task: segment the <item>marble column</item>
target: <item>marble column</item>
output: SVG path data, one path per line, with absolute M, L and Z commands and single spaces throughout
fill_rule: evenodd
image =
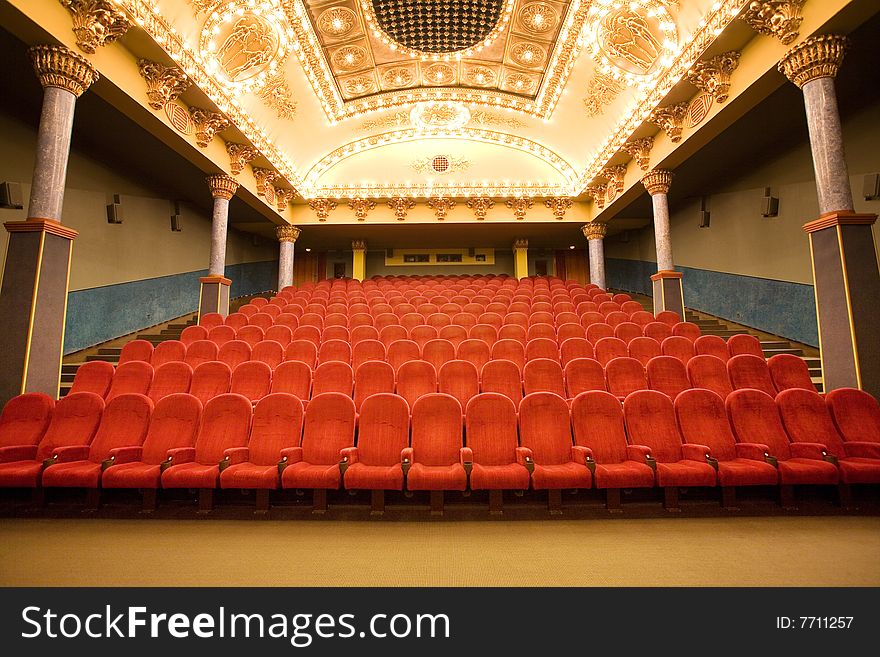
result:
M 364 240 L 354 240 L 352 243 L 353 257 L 352 276 L 355 280 L 362 281 L 366 279 L 366 246 Z
M 524 239 L 517 239 L 514 243 L 513 247 L 514 259 L 514 276 L 519 280 L 528 277 L 528 240 Z
M 295 226 L 289 225 L 285 225 L 276 227 L 276 234 L 279 241 L 278 291 L 282 291 L 286 287 L 293 285 L 294 273 L 294 251 L 295 243 L 302 231 Z
M 880 396 L 880 325 L 876 318 L 876 305 L 880 295 L 880 273 L 872 229 L 877 215 L 855 213 L 851 188 L 845 157 L 834 82 L 848 45 L 846 36 L 823 35 L 810 38 L 790 50 L 779 63 L 779 70 L 803 90 L 820 214 L 818 218 L 803 225 L 809 239 L 815 287 L 819 341 L 825 391 L 848 386 L 864 389 L 876 397 Z
M 651 276 L 655 315 L 663 311 L 672 311 L 677 313 L 684 319 L 684 308 L 682 282 L 682 274 L 675 271 L 670 231 L 668 199 L 668 193 L 673 176 L 672 171 L 656 169 L 645 174 L 642 178 L 642 183 L 652 198 L 653 216 L 658 272 Z
M 225 277 L 225 263 L 228 227 L 229 203 L 238 188 L 238 182 L 233 178 L 224 174 L 217 174 L 206 177 L 213 199 L 211 244 L 208 275 L 199 279 L 201 287 L 199 305 L 199 316 L 208 313 L 218 313 L 225 317 L 229 311 L 229 304 L 231 280 Z
M 590 282 L 602 289 L 606 289 L 606 282 L 604 252 L 604 240 L 607 230 L 607 224 L 597 221 L 593 221 L 581 227 L 584 236 L 588 241 L 590 276 Z
M 62 46 L 38 45 L 28 50 L 34 69 L 44 89 L 43 103 L 38 131 L 37 148 L 27 219 L 3 224 L 10 235 L 0 291 L 0 345 L 0 405 L 22 392 L 41 392 L 56 398 L 58 393 L 63 352 L 71 251 L 76 231 L 61 224 L 64 191 L 76 99 L 99 77 L 88 60 Z

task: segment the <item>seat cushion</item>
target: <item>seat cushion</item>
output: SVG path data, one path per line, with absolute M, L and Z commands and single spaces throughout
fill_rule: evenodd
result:
M 88 461 L 71 462 L 56 464 L 43 471 L 42 482 L 43 487 L 74 487 L 97 488 L 101 480 L 101 464 Z
M 129 462 L 124 464 L 114 465 L 103 472 L 102 482 L 103 488 L 159 488 L 161 481 L 161 467 L 157 465 L 140 462 Z
M 718 479 L 720 486 L 777 485 L 779 477 L 778 472 L 775 467 L 765 462 L 749 459 L 736 458 L 719 462 Z
M 467 482 L 467 477 L 463 466 L 459 463 L 441 466 L 430 466 L 419 463 L 413 463 L 407 475 L 407 490 L 465 490 Z
M 219 480 L 219 466 L 215 464 L 210 465 L 192 462 L 171 466 L 162 475 L 162 487 L 170 489 L 175 488 L 193 488 L 212 489 L 217 487 Z
M 842 481 L 847 484 L 869 484 L 880 483 L 880 459 L 876 459 L 857 457 L 849 457 L 839 460 L 840 476 Z
M 348 467 L 344 476 L 344 484 L 346 489 L 385 490 L 402 490 L 404 477 L 400 463 L 390 466 L 372 466 L 357 462 Z
M 220 487 L 226 489 L 268 489 L 273 490 L 278 488 L 279 484 L 278 465 L 258 465 L 247 462 L 233 465 L 226 468 L 220 475 Z
M 620 463 L 596 464 L 595 475 L 596 487 L 601 489 L 618 488 L 636 488 L 653 487 L 655 483 L 654 472 L 648 465 L 632 460 L 628 460 Z
M 716 486 L 716 470 L 707 463 L 691 460 L 682 460 L 677 462 L 665 463 L 657 462 L 657 477 L 658 485 L 662 487 L 671 486 Z
M 801 458 L 793 458 L 785 460 L 780 460 L 778 464 L 781 484 L 789 485 L 808 484 L 823 485 L 821 484 L 836 485 L 839 480 L 839 471 L 833 464 L 815 459 Z
M 483 465 L 474 463 L 470 476 L 470 482 L 472 490 L 528 490 L 530 477 L 528 471 L 523 465 L 516 463 L 501 465 Z
M 282 488 L 322 489 L 338 489 L 340 484 L 340 470 L 338 464 L 327 465 L 323 464 L 314 465 L 306 462 L 299 462 L 287 466 L 282 473 Z
M 547 465 L 535 465 L 532 475 L 532 486 L 536 489 L 590 488 L 592 479 L 591 473 L 585 465 L 571 461 L 563 464 Z
M 42 462 L 38 461 L 24 460 L 26 461 L 17 461 L 0 464 L 0 487 L 37 487 L 39 484 L 41 471 L 43 467 Z

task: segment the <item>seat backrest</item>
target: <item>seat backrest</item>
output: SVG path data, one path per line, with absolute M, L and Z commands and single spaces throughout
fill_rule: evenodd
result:
M 637 359 L 644 367 L 653 358 L 661 355 L 661 351 L 660 344 L 654 339 L 647 337 L 636 337 L 628 345 L 628 355 L 633 358 Z
M 672 336 L 672 330 L 670 326 L 662 322 L 652 321 L 643 327 L 644 335 L 655 340 L 660 344 L 666 339 Z
M 525 345 L 527 337 L 527 332 L 525 328 L 516 324 L 504 324 L 499 330 L 498 336 L 500 340 L 510 339 L 518 341 Z
M 395 377 L 393 368 L 387 363 L 382 361 L 369 361 L 359 366 L 355 371 L 354 380 L 354 399 L 359 412 L 364 400 L 372 395 L 380 393 L 394 393 Z
M 187 346 L 197 340 L 206 340 L 208 337 L 208 331 L 204 326 L 196 325 L 188 326 L 181 331 L 180 341 Z
M 725 405 L 731 425 L 738 442 L 757 443 L 767 445 L 772 456 L 783 460 L 791 458 L 790 440 L 786 432 L 777 406 L 772 397 L 766 393 L 755 389 L 734 390 L 725 400 Z
M 189 393 L 193 371 L 191 367 L 184 362 L 173 361 L 156 368 L 149 390 L 148 395 L 155 404 L 165 396 L 178 393 Z
M 232 340 L 222 345 L 218 351 L 217 360 L 226 364 L 230 369 L 234 369 L 239 365 L 251 359 L 252 353 L 252 348 L 250 344 L 242 340 Z
M 746 334 L 737 334 L 728 338 L 727 345 L 730 356 L 749 354 L 764 359 L 764 354 L 760 342 L 756 337 Z
M 674 357 L 678 359 L 685 365 L 695 355 L 693 343 L 689 339 L 682 336 L 672 336 L 663 340 L 661 344 L 661 349 L 662 355 Z
M 840 388 L 827 393 L 825 399 L 837 428 L 845 441 L 855 441 L 880 442 L 880 404 L 871 394 L 854 388 Z
M 466 444 L 473 451 L 473 463 L 490 466 L 516 463 L 516 450 L 518 446 L 517 427 L 517 411 L 514 402 L 503 394 L 485 392 L 472 398 L 468 403 L 465 410 Z
M 822 397 L 815 391 L 793 388 L 780 392 L 775 399 L 786 431 L 793 442 L 818 443 L 824 445 L 829 453 L 841 458 L 846 456 L 842 437 L 835 426 L 831 415 Z
M 241 395 L 230 393 L 224 393 L 213 398 L 205 404 L 201 423 L 195 444 L 195 461 L 205 465 L 216 465 L 222 460 L 226 449 L 247 446 L 252 414 L 252 402 Z
M 615 358 L 624 357 L 628 356 L 628 351 L 626 343 L 621 339 L 614 337 L 605 337 L 597 341 L 594 345 L 596 358 L 603 366 L 607 366 L 610 361 Z
M 364 340 L 379 340 L 379 334 L 377 329 L 371 325 L 365 325 L 363 326 L 356 326 L 351 329 L 350 334 L 351 342 L 353 346 Z
M 270 369 L 274 370 L 284 359 L 284 348 L 281 343 L 268 339 L 260 342 L 254 347 L 251 353 L 251 360 L 265 363 Z
M 353 374 L 350 364 L 339 361 L 330 361 L 321 364 L 314 370 L 312 394 L 314 396 L 329 392 L 335 392 L 351 396 L 353 388 Z
M 669 356 L 659 356 L 650 360 L 645 368 L 650 389 L 662 392 L 674 400 L 679 393 L 690 388 L 691 386 L 685 365 L 679 359 Z
M 437 339 L 438 335 L 437 327 L 420 324 L 409 330 L 409 339 L 417 343 L 420 349 L 423 349 L 425 344 L 430 340 Z
M 804 359 L 792 354 L 777 354 L 768 359 L 767 364 L 774 387 L 780 392 L 784 390 L 797 388 L 815 392 L 816 388 L 811 379 L 808 368 Z
M 307 364 L 299 361 L 284 361 L 272 373 L 271 393 L 283 393 L 290 394 L 301 400 L 308 400 L 310 395 L 312 376 L 312 370 Z
M 395 394 L 383 392 L 367 397 L 361 405 L 358 421 L 358 436 L 357 441 L 358 461 L 370 466 L 393 466 L 400 463 L 402 450 L 409 445 L 409 407 L 403 398 Z
M 682 440 L 677 426 L 672 400 L 665 394 L 651 390 L 639 390 L 627 396 L 623 403 L 623 408 L 628 435 L 630 443 L 649 447 L 654 458 L 659 462 L 676 462 L 682 460 Z
M 627 314 L 621 311 L 615 311 L 607 314 L 605 318 L 605 322 L 610 326 L 614 328 L 618 326 L 623 323 L 628 323 L 629 318 Z
M 283 326 L 288 328 L 292 333 L 299 325 L 299 321 L 297 315 L 289 312 L 282 312 L 279 316 L 275 318 L 275 326 Z
M 629 316 L 629 321 L 636 324 L 644 329 L 648 324 L 655 322 L 653 315 L 649 312 L 642 310 L 636 310 Z M 636 302 L 627 302 L 627 304 L 632 303 L 638 303 Z
M 218 347 L 214 342 L 207 340 L 201 340 L 191 343 L 187 348 L 187 352 L 185 358 L 185 362 L 193 369 L 204 363 L 217 360 L 218 356 Z
M 430 466 L 445 466 L 460 462 L 460 452 L 462 445 L 462 418 L 463 410 L 460 403 L 452 396 L 440 393 L 433 393 L 420 397 L 412 406 L 412 433 L 411 442 L 414 462 Z
M 643 332 L 642 327 L 635 323 L 626 321 L 627 322 L 622 322 L 615 327 L 615 337 L 620 339 L 628 345 L 632 340 L 643 336 Z
M 273 341 L 281 345 L 282 349 L 290 343 L 292 339 L 292 330 L 290 327 L 283 325 L 277 324 L 270 327 L 265 334 L 265 340 L 269 341 Z
M 133 361 L 141 361 L 149 363 L 154 349 L 152 343 L 146 340 L 136 339 L 125 344 L 121 351 L 118 364 L 122 364 Z
M 193 446 L 200 424 L 202 405 L 198 399 L 186 393 L 173 393 L 161 398 L 155 405 L 146 436 L 143 443 L 142 462 L 156 466 L 167 458 L 167 451 L 173 448 Z
M 318 354 L 318 359 L 319 363 L 323 363 L 336 361 L 351 364 L 351 348 L 350 344 L 341 340 L 331 340 L 321 343 Z
M 198 398 L 204 406 L 211 399 L 221 394 L 228 393 L 231 380 L 231 369 L 224 363 L 217 361 L 212 361 L 201 364 L 194 369 L 190 386 L 190 393 Z
M 35 460 L 41 461 L 50 457 L 58 447 L 74 445 L 86 445 L 90 443 L 99 425 L 104 408 L 104 400 L 98 395 L 91 392 L 71 392 L 57 402 L 49 425 L 39 444 Z
M 256 344 L 265 339 L 265 333 L 262 327 L 254 325 L 249 325 L 237 330 L 236 335 L 237 340 L 246 342 L 253 348 Z
M 565 340 L 573 338 L 585 339 L 586 335 L 586 331 L 578 322 L 565 322 L 567 323 L 558 324 L 556 330 L 556 339 L 557 343 L 562 344 Z
M 218 313 L 205 313 L 199 317 L 199 326 L 205 327 L 206 331 L 215 326 L 222 325 L 224 321 L 223 316 Z
M 418 344 L 412 340 L 404 339 L 392 341 L 387 347 L 387 360 L 396 371 L 405 363 L 411 361 L 420 359 L 420 349 Z
M 271 385 L 272 369 L 263 361 L 248 361 L 237 366 L 232 373 L 230 392 L 239 394 L 254 402 L 269 394 Z
M 541 338 L 548 339 L 555 342 L 556 338 L 556 330 L 553 325 L 545 323 L 538 323 L 536 324 L 531 324 L 527 331 L 527 342 Z
M 736 459 L 735 438 L 728 417 L 724 402 L 720 396 L 710 390 L 702 389 L 691 389 L 683 392 L 674 399 L 674 406 L 679 426 L 684 442 L 709 446 L 711 455 L 720 461 Z
M 666 310 L 656 314 L 656 321 L 662 322 L 666 324 L 671 328 L 676 324 L 680 322 L 681 318 L 677 312 L 671 311 Z
M 525 364 L 525 350 L 524 346 L 520 341 L 511 339 L 501 339 L 494 344 L 492 348 L 491 355 L 492 360 L 502 359 L 510 361 L 516 364 L 518 369 L 521 371 Z
M 481 340 L 487 344 L 491 349 L 497 340 L 497 330 L 494 326 L 487 324 L 476 324 L 469 329 L 469 338 L 474 339 Z
M 524 396 L 519 408 L 519 421 L 520 437 L 522 446 L 531 449 L 534 461 L 537 465 L 555 465 L 567 463 L 572 460 L 572 441 L 568 403 L 561 396 L 548 392 L 535 392 Z
M 573 360 L 581 358 L 595 359 L 595 353 L 592 344 L 584 338 L 580 337 L 572 337 L 560 342 L 559 350 L 561 363 L 564 367 Z
M 538 392 L 545 392 L 552 393 L 564 398 L 565 394 L 564 380 L 562 367 L 557 360 L 542 358 L 537 358 L 527 362 L 523 370 L 523 387 L 526 395 Z
M 384 361 L 386 356 L 386 349 L 384 344 L 378 340 L 368 339 L 359 341 L 353 345 L 351 358 L 352 362 L 352 367 L 355 372 L 364 363 L 372 361 Z
M 624 398 L 633 392 L 648 389 L 647 378 L 644 367 L 635 359 L 628 357 L 613 358 L 605 367 L 606 385 L 607 391 L 619 398 Z
M 248 325 L 249 318 L 245 315 L 241 313 L 230 313 L 224 320 L 224 325 L 231 327 L 236 331 Z
M 432 364 L 437 372 L 445 362 L 455 359 L 455 349 L 452 343 L 448 340 L 437 338 L 439 339 L 430 340 L 423 345 L 422 350 L 422 359 Z
M 248 445 L 250 462 L 259 465 L 270 466 L 279 462 L 282 449 L 300 446 L 303 422 L 303 406 L 301 401 L 292 395 L 281 393 L 274 393 L 263 397 L 256 405 L 254 409 Z
M 774 397 L 777 391 L 773 383 L 767 363 L 763 358 L 748 354 L 743 354 L 730 357 L 727 363 L 727 368 L 731 383 L 735 389 L 750 388 L 760 390 Z
M 614 329 L 607 324 L 601 323 L 595 323 L 587 327 L 586 332 L 586 337 L 593 345 L 595 350 L 601 340 L 614 338 Z
M 698 355 L 711 355 L 716 357 L 725 362 L 729 359 L 730 355 L 727 345 L 723 338 L 713 335 L 702 335 L 694 341 L 695 353 Z
M 115 371 L 114 367 L 111 363 L 103 361 L 90 361 L 79 366 L 76 372 L 72 386 L 68 394 L 83 392 L 88 392 L 96 394 L 102 398 L 106 396 L 110 388 Z
M 55 404 L 52 398 L 42 393 L 24 393 L 9 400 L 4 407 L 0 416 L 0 447 L 5 447 L 23 445 L 37 445 L 43 437 L 50 423 Z
M 154 374 L 153 367 L 147 361 L 131 360 L 119 365 L 116 369 L 110 389 L 105 398 L 105 402 L 109 403 L 114 398 L 120 395 L 131 393 L 144 395 L 148 393 Z
M 575 445 L 587 447 L 592 450 L 594 460 L 601 464 L 621 463 L 627 460 L 627 446 L 623 412 L 620 401 L 613 395 L 601 390 L 594 390 L 581 393 L 574 398 L 571 405 L 571 420 Z
M 523 396 L 520 368 L 517 364 L 508 360 L 501 359 L 490 361 L 483 366 L 480 378 L 480 390 L 484 393 L 496 393 L 508 397 L 517 408 Z
M 285 348 L 285 361 L 296 361 L 304 363 L 313 370 L 317 361 L 317 348 L 315 344 L 307 340 L 294 340 Z
M 274 317 L 267 313 L 261 312 L 250 317 L 248 321 L 248 325 L 258 327 L 265 333 L 265 332 L 274 325 Z
M 397 370 L 396 393 L 405 399 L 411 409 L 417 399 L 424 395 L 437 392 L 437 375 L 432 365 L 424 361 L 413 360 L 405 363 Z
M 343 448 L 354 446 L 356 411 L 354 401 L 349 397 L 340 393 L 329 392 L 314 396 L 306 408 L 302 437 L 303 459 L 306 463 L 315 464 L 331 465 L 341 460 L 340 452 Z
M 672 332 L 674 336 L 680 336 L 688 339 L 692 342 L 694 342 L 702 335 L 699 326 L 694 323 L 685 321 L 675 324 L 672 328 Z
M 558 346 L 554 338 L 539 338 L 528 339 L 525 348 L 525 357 L 527 362 L 536 359 L 544 359 L 559 360 L 559 353 Z
M 464 327 L 451 325 L 441 327 L 438 333 L 438 338 L 447 340 L 451 342 L 456 349 L 462 342 L 467 339 L 467 331 Z
M 451 325 L 451 320 L 448 314 L 438 312 L 430 313 L 426 318 L 426 325 L 433 326 L 439 330 L 443 327 Z
M 301 325 L 293 331 L 293 342 L 301 340 L 309 341 L 317 347 L 321 341 L 321 331 L 318 327 L 307 325 Z
M 154 370 L 169 362 L 184 362 L 186 351 L 186 346 L 182 341 L 174 340 L 166 340 L 159 343 L 153 351 L 150 362 Z
M 570 361 L 565 367 L 564 374 L 566 389 L 566 396 L 571 399 L 586 391 L 606 391 L 606 386 L 604 369 L 598 361 L 590 358 L 579 358 Z
M 490 360 L 490 348 L 483 340 L 468 339 L 461 342 L 458 346 L 456 352 L 457 359 L 471 362 L 479 372 L 482 368 L 484 364 Z
M 724 399 L 733 391 L 725 362 L 719 358 L 709 355 L 698 355 L 691 359 L 686 366 L 691 387 L 708 389 L 714 392 Z
M 464 410 L 471 398 L 479 393 L 479 377 L 477 369 L 471 362 L 460 360 L 453 360 L 443 364 L 438 373 L 439 392 L 450 395 L 456 398 Z
M 147 433 L 154 406 L 153 402 L 144 394 L 124 393 L 107 402 L 101 418 L 100 424 L 90 445 L 89 460 L 95 463 L 99 463 L 109 458 L 111 449 L 130 446 L 141 446 Z M 133 364 L 138 361 L 128 361 Z

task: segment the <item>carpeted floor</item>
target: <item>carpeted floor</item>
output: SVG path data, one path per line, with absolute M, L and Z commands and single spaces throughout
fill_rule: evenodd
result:
M 3 519 L 0 523 L 0 585 L 177 586 L 224 585 L 271 586 L 677 586 L 880 586 L 880 517 L 769 518 L 613 520 L 570 520 L 523 522 L 388 522 L 250 521 Z

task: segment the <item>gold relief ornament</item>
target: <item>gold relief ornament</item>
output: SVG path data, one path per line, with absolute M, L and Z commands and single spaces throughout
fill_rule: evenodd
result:
M 528 239 L 523 238 L 519 238 L 514 241 L 513 246 L 514 251 L 521 249 L 528 249 L 529 244 Z
M 366 218 L 369 211 L 373 210 L 377 206 L 373 200 L 360 197 L 349 199 L 348 206 L 354 213 L 358 221 L 364 221 Z
M 777 38 L 785 45 L 792 43 L 799 35 L 799 31 L 802 21 L 801 11 L 806 0 L 753 0 L 740 17 L 753 29 L 760 34 Z
M 505 77 L 505 88 L 516 93 L 528 93 L 532 91 L 535 85 L 535 82 L 533 78 L 527 75 L 519 73 L 512 73 Z
M 193 9 L 196 14 L 209 13 L 213 11 L 225 1 L 223 0 L 188 0 L 189 4 L 193 7 Z
M 623 192 L 624 188 L 624 181 L 627 165 L 616 165 L 603 168 L 599 175 L 607 179 L 608 183 L 606 189 L 606 200 L 609 204 L 619 194 Z
M 516 220 L 524 220 L 526 215 L 527 211 L 533 207 L 533 200 L 529 197 L 515 197 L 507 199 L 505 206 L 512 210 Z
M 296 191 L 292 189 L 280 187 L 274 187 L 276 206 L 279 213 L 283 213 L 289 204 L 297 195 Z
M 670 171 L 661 169 L 656 169 L 649 172 L 642 177 L 641 181 L 645 188 L 651 196 L 659 194 L 668 194 L 674 174 Z
M 406 127 L 410 125 L 410 112 L 399 111 L 380 118 L 366 121 L 360 126 L 359 130 L 364 131 L 370 131 L 380 129 Z
M 322 222 L 327 220 L 329 213 L 336 209 L 338 203 L 334 200 L 329 198 L 317 198 L 309 200 L 308 206 L 316 213 L 318 220 Z
M 587 96 L 583 101 L 589 116 L 596 116 L 602 114 L 606 106 L 614 100 L 624 88 L 624 84 L 609 75 L 600 73 L 595 75 L 590 81 L 588 87 Z
M 145 59 L 139 59 L 137 63 L 141 76 L 147 81 L 147 95 L 150 107 L 155 110 L 162 110 L 167 103 L 175 100 L 191 86 L 191 82 L 184 72 L 176 66 L 166 66 L 160 63 Z
M 349 95 L 362 95 L 373 92 L 375 89 L 375 85 L 374 81 L 371 77 L 363 75 L 347 79 L 343 83 L 343 90 Z
M 43 87 L 55 87 L 63 89 L 78 97 L 99 78 L 99 74 L 84 57 L 62 46 L 50 45 L 37 45 L 30 48 L 28 52 L 35 71 Z
M 354 27 L 356 23 L 356 17 L 353 11 L 344 7 L 333 7 L 320 14 L 317 21 L 319 31 L 330 37 L 338 38 L 347 35 Z
M 233 178 L 224 174 L 215 174 L 206 178 L 208 184 L 213 198 L 229 200 L 233 197 L 239 187 L 239 183 Z
M 453 209 L 456 205 L 456 201 L 449 198 L 433 197 L 428 200 L 427 206 L 434 211 L 437 220 L 442 221 L 447 217 L 449 211 Z
M 538 68 L 542 66 L 546 58 L 546 54 L 543 48 L 537 44 L 529 42 L 520 42 L 511 48 L 510 53 L 511 59 L 518 64 L 527 68 Z
M 455 70 L 451 65 L 443 63 L 436 63 L 428 66 L 424 69 L 422 74 L 423 80 L 426 85 L 444 85 L 448 86 L 454 84 L 456 75 Z
M 194 107 L 189 107 L 190 115 L 195 125 L 195 133 L 196 141 L 199 147 L 204 148 L 210 143 L 216 134 L 228 128 L 230 124 L 223 114 L 202 108 Z
M 488 87 L 494 85 L 498 76 L 492 69 L 485 66 L 474 66 L 468 70 L 466 76 L 467 80 L 472 84 L 483 87 Z
M 489 210 L 494 207 L 495 203 L 491 198 L 484 196 L 471 198 L 467 201 L 466 206 L 473 211 L 477 220 L 484 220 Z
M 593 200 L 599 210 L 604 209 L 606 200 L 606 185 L 592 185 L 585 188 L 584 193 Z
M 395 216 L 398 221 L 403 221 L 405 220 L 409 210 L 415 207 L 415 203 L 412 199 L 398 196 L 392 198 L 387 202 L 387 206 L 394 211 Z
M 295 243 L 302 232 L 297 226 L 289 225 L 276 226 L 276 236 L 279 242 L 286 242 Z
M 558 220 L 562 220 L 564 217 L 567 210 L 571 208 L 573 204 L 571 198 L 567 197 L 553 197 L 545 200 L 544 205 L 551 210 L 554 216 Z
M 847 37 L 835 35 L 823 35 L 810 38 L 788 51 L 779 63 L 778 70 L 801 89 L 807 83 L 823 77 L 836 77 L 839 68 L 842 63 L 845 53 L 849 46 L 849 41 Z
M 245 145 L 232 142 L 226 142 L 227 151 L 230 157 L 230 170 L 233 175 L 239 175 L 244 169 L 245 165 L 254 160 L 259 154 L 255 148 Z
M 606 236 L 607 230 L 607 223 L 596 221 L 592 221 L 582 226 L 581 230 L 584 236 L 587 240 L 601 240 Z
M 409 67 L 395 67 L 385 70 L 382 74 L 382 81 L 385 86 L 396 89 L 406 87 L 412 84 L 415 79 L 413 72 Z
M 484 110 L 471 110 L 469 125 L 474 126 L 495 126 L 515 129 L 523 127 L 525 124 L 518 119 L 513 117 L 491 113 Z
M 470 162 L 464 158 L 458 157 L 452 157 L 444 155 L 433 155 L 419 158 L 412 162 L 411 166 L 413 170 L 420 174 L 431 175 L 445 175 L 467 171 L 470 166 Z
M 73 24 L 73 30 L 77 44 L 85 53 L 94 54 L 98 47 L 111 43 L 125 34 L 131 25 L 125 14 L 115 3 L 108 0 L 60 0 L 61 4 L 72 14 Z
M 293 97 L 292 93 L 288 84 L 280 73 L 276 73 L 267 80 L 257 93 L 267 106 L 274 110 L 278 118 L 289 120 L 295 118 L 297 111 L 297 104 Z
M 353 240 L 351 244 L 353 251 L 366 251 L 366 245 L 364 240 Z
M 354 71 L 363 67 L 367 60 L 367 53 L 365 49 L 359 46 L 353 45 L 346 45 L 335 51 L 332 56 L 331 61 L 335 67 L 341 71 L 346 72 Z
M 639 167 L 643 171 L 648 171 L 650 164 L 650 152 L 653 147 L 654 139 L 652 137 L 629 140 L 622 148 L 623 151 L 633 157 Z
M 419 103 L 410 111 L 410 121 L 414 127 L 427 131 L 438 129 L 452 131 L 463 128 L 470 120 L 471 116 L 470 112 L 466 106 L 459 102 L 442 101 L 436 102 Z
M 654 110 L 648 120 L 659 128 L 664 131 L 673 143 L 679 142 L 682 137 L 682 123 L 688 110 L 689 104 L 688 100 L 687 101 L 664 107 L 659 107 Z
M 727 100 L 730 89 L 730 78 L 733 71 L 737 68 L 741 54 L 736 51 L 729 51 L 705 61 L 697 62 L 687 74 L 687 80 L 706 93 L 719 103 L 723 103 Z
M 274 191 L 271 184 L 280 177 L 279 173 L 271 169 L 253 166 L 251 166 L 257 189 L 258 195 L 268 199 L 274 196 Z
M 525 5 L 520 11 L 518 17 L 521 26 L 527 31 L 534 34 L 544 34 L 554 29 L 559 21 L 559 16 L 557 12 L 551 5 L 541 2 L 533 2 Z

